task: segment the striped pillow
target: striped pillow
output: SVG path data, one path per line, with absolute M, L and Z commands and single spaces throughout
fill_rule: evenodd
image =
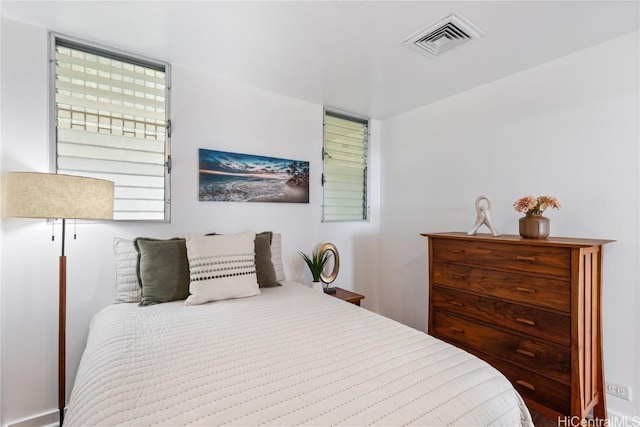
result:
M 253 296 L 260 293 L 257 281 L 255 262 L 255 249 L 254 245 L 255 233 L 245 233 L 241 234 L 202 236 L 186 237 L 187 256 L 189 263 L 190 284 L 189 289 L 190 295 L 185 302 L 186 305 L 197 305 L 212 301 Z
M 137 276 L 138 253 L 135 248 L 132 240 L 117 237 L 113 239 L 113 244 L 116 260 L 116 284 L 115 303 L 137 303 L 141 301 L 141 287 Z
M 281 233 L 273 233 L 271 245 L 271 259 L 275 270 L 276 276 L 277 281 L 286 281 L 281 252 Z

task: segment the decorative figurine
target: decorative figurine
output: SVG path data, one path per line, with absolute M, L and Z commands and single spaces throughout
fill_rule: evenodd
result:
M 491 232 L 494 237 L 500 236 L 500 234 L 491 223 L 490 213 L 489 211 L 491 207 L 491 201 L 488 197 L 484 196 L 479 196 L 475 202 L 475 207 L 477 212 L 477 216 L 475 221 L 473 230 L 466 233 L 469 235 L 475 235 L 479 228 L 484 224 L 489 228 Z M 483 200 L 486 201 L 486 205 L 481 203 Z

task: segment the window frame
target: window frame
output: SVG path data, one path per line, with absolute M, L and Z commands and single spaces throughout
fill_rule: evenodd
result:
M 156 69 L 160 67 L 164 68 L 165 78 L 165 115 L 164 168 L 164 219 L 113 219 L 122 222 L 138 222 L 171 223 L 171 174 L 172 168 L 171 159 L 171 65 L 167 62 L 154 59 L 97 43 L 51 31 L 49 35 L 48 64 L 49 70 L 49 172 L 58 174 L 57 155 L 57 147 L 58 143 L 56 119 L 56 71 L 55 60 L 56 48 L 58 40 L 62 41 L 61 45 L 108 57 L 117 60 Z
M 370 127 L 371 123 L 371 119 L 367 117 L 331 107 L 323 107 L 323 114 L 322 164 L 322 176 L 321 181 L 322 185 L 321 222 L 326 223 L 353 222 L 370 222 L 370 184 L 370 147 L 371 131 Z M 363 217 L 360 219 L 325 219 L 325 179 L 326 173 L 325 150 L 326 136 L 325 138 L 326 120 L 327 115 L 348 120 L 366 125 L 367 131 L 366 130 L 365 151 L 365 163 L 364 180 L 363 203 Z

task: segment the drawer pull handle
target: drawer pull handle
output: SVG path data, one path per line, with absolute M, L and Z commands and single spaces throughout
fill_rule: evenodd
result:
M 517 380 L 516 383 L 520 385 L 533 391 L 537 390 L 536 389 L 534 385 L 522 380 Z
M 460 275 L 454 275 L 456 274 L 452 275 L 452 278 L 456 280 L 463 281 L 465 280 L 465 277 Z
M 516 318 L 515 321 L 521 323 L 526 324 L 532 326 L 536 326 L 536 322 L 528 319 L 520 318 Z
M 455 327 L 449 327 L 449 329 L 455 332 L 459 333 L 463 333 L 463 330 L 459 328 Z
M 452 249 L 451 252 L 454 253 L 464 253 L 464 250 L 458 249 Z
M 532 261 L 532 262 L 536 261 L 536 258 L 531 256 L 522 256 L 516 255 L 516 259 L 518 260 L 525 261 Z
M 464 307 L 464 303 L 463 303 L 456 301 L 451 301 L 450 304 L 453 305 L 461 307 Z
M 521 349 L 517 349 L 516 352 L 523 355 L 531 358 L 535 358 L 536 357 L 535 353 L 525 350 Z
M 534 289 L 520 287 L 516 287 L 515 289 L 520 292 L 533 294 L 534 293 L 537 291 Z

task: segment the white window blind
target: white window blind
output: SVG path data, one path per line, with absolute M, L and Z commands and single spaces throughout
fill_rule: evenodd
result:
M 114 219 L 127 220 L 169 220 L 169 182 L 170 162 L 168 138 L 168 65 L 127 56 L 54 36 L 54 78 L 55 160 L 57 173 L 108 179 L 115 182 L 114 207 Z
M 368 121 L 327 110 L 325 110 L 324 123 L 324 145 L 323 149 L 324 169 L 322 180 L 323 188 L 323 221 L 358 221 L 367 220 L 367 164 L 368 142 Z

